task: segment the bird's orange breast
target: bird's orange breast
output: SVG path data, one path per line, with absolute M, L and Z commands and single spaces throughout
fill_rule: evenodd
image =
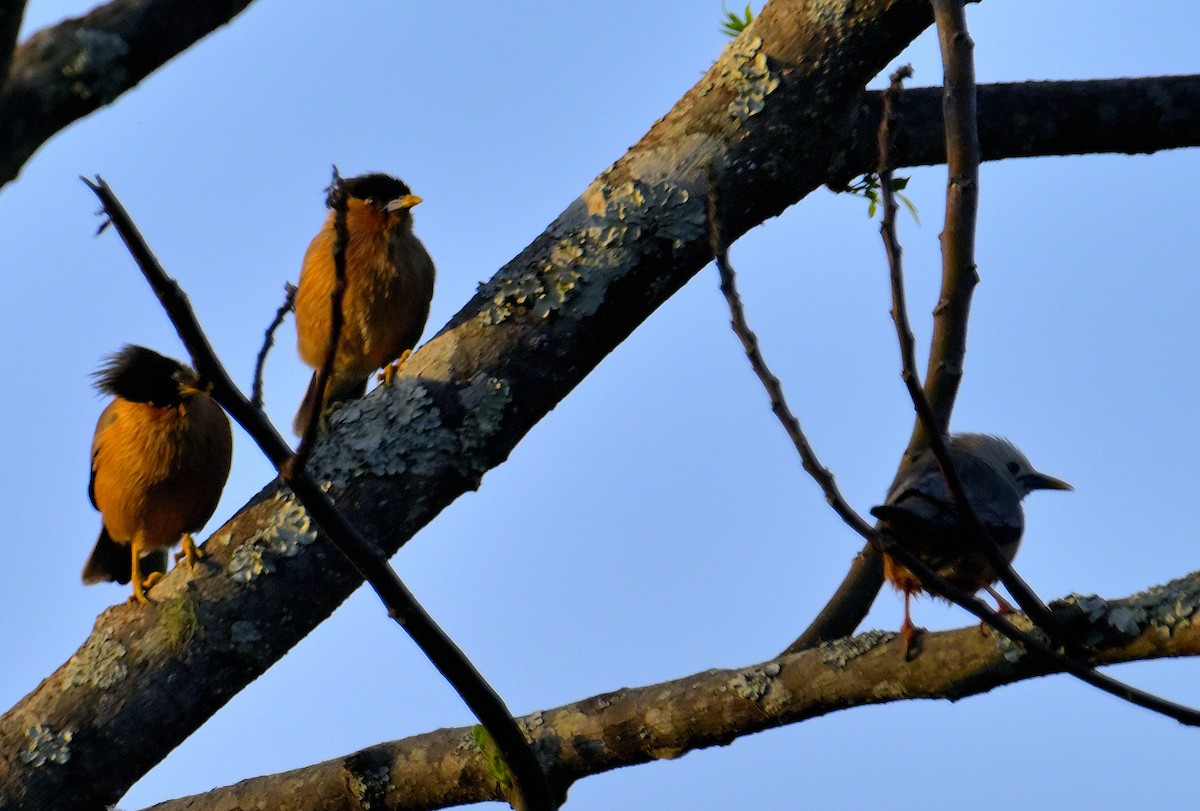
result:
M 105 410 L 93 446 L 93 498 L 109 534 L 115 541 L 128 543 L 140 533 L 142 550 L 175 544 L 185 532 L 198 531 L 214 512 L 230 468 L 233 439 L 227 417 L 209 396 L 201 394 L 172 409 L 116 399 Z

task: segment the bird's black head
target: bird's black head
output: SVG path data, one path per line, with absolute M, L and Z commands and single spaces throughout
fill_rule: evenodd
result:
M 397 178 L 381 173 L 372 173 L 342 180 L 343 188 L 350 198 L 360 200 L 381 211 L 406 210 L 421 200 L 414 196 L 407 184 Z M 328 207 L 335 207 L 332 189 Z
M 104 364 L 94 375 L 96 388 L 108 394 L 133 402 L 146 403 L 162 408 L 178 406 L 195 393 L 199 387 L 198 377 L 190 367 L 147 348 L 134 345 L 126 345 L 118 352 L 107 357 Z

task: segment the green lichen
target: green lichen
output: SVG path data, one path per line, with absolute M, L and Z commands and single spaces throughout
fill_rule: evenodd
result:
M 471 731 L 472 739 L 479 750 L 485 773 L 500 786 L 506 789 L 511 789 L 513 785 L 512 777 L 507 764 L 491 736 L 482 725 L 475 725 Z
M 126 83 L 126 71 L 120 62 L 129 52 L 128 44 L 120 37 L 109 32 L 83 28 L 74 32 L 75 44 L 78 48 L 73 57 L 60 68 L 61 75 L 70 81 L 69 88 L 72 95 L 84 100 L 89 100 L 95 97 L 103 104 L 119 95 Z
M 75 686 L 90 685 L 102 689 L 106 689 L 124 678 L 127 673 L 127 668 L 123 660 L 127 652 L 124 645 L 112 639 L 110 631 L 106 630 L 102 633 L 93 635 L 64 668 L 64 688 L 70 688 Z
M 557 315 L 583 318 L 594 314 L 603 302 L 608 284 L 634 265 L 638 253 L 659 249 L 661 239 L 676 253 L 703 233 L 707 223 L 704 201 L 666 179 L 649 182 L 636 179 L 614 186 L 602 183 L 593 186 L 584 197 L 588 212 L 579 226 L 563 233 L 551 230 L 559 238 L 546 257 L 503 277 L 481 285 L 479 290 L 490 297 L 482 317 L 489 323 L 498 325 L 518 311 L 529 312 L 538 320 Z
M 193 640 L 198 627 L 198 622 L 195 601 L 185 592 L 161 604 L 158 616 L 167 648 L 171 650 L 180 650 Z
M 816 647 L 825 664 L 841 669 L 845 667 L 847 663 L 880 645 L 888 642 L 897 635 L 893 632 L 888 632 L 877 630 L 872 630 L 856 636 L 822 643 Z
M 19 753 L 19 758 L 23 763 L 36 767 L 41 767 L 47 763 L 64 764 L 70 760 L 70 745 L 73 735 L 71 729 L 56 733 L 49 725 L 37 724 L 26 729 L 25 736 L 27 740 L 26 748 Z

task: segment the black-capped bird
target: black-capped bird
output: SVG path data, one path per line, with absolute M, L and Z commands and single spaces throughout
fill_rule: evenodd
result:
M 319 416 L 328 404 L 363 396 L 369 376 L 387 364 L 384 381 L 388 385 L 398 365 L 417 343 L 428 317 L 435 279 L 435 266 L 420 240 L 414 235 L 411 209 L 421 201 L 402 180 L 376 172 L 342 181 L 348 196 L 346 218 L 348 241 L 345 250 L 346 286 L 342 301 L 343 322 L 330 380 L 324 396 L 317 392 L 315 373 L 292 426 L 299 435 L 314 412 Z M 298 348 L 301 359 L 315 370 L 322 367 L 331 333 L 331 299 L 336 279 L 332 252 L 335 236 L 332 210 L 304 256 L 295 302 Z
M 961 518 L 934 454 L 928 448 L 897 476 L 883 505 L 872 508 L 870 513 L 881 521 L 881 530 L 893 538 L 951 584 L 970 593 L 986 588 L 1006 611 L 1008 606 L 991 587 L 999 578 Z M 951 436 L 949 443 L 950 455 L 971 506 L 1006 560 L 1014 560 L 1025 527 L 1021 500 L 1035 489 L 1072 490 L 1071 486 L 1062 480 L 1037 472 L 1023 453 L 1010 441 L 993 435 L 964 433 Z M 918 632 L 910 617 L 910 597 L 924 590 L 919 579 L 898 561 L 884 555 L 884 577 L 906 596 L 902 632 L 907 652 Z
M 145 592 L 166 570 L 168 548 L 181 541 L 189 567 L 200 554 L 190 534 L 201 529 L 214 512 L 231 467 L 232 435 L 228 417 L 201 385 L 196 373 L 188 366 L 144 347 L 127 345 L 109 358 L 95 376 L 97 389 L 114 397 L 99 417 L 92 444 L 89 498 L 102 517 L 101 533 L 83 571 L 83 581 L 89 584 L 104 581 L 133 582 L 133 599 L 144 604 L 150 602 Z

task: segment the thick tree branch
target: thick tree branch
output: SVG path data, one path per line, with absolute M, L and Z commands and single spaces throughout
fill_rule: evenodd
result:
M 744 668 L 708 671 L 665 683 L 604 694 L 519 719 L 538 745 L 543 759 L 565 783 L 624 766 L 680 756 L 699 748 L 726 744 L 742 736 L 856 707 L 912 699 L 959 699 L 1055 671 L 996 636 L 973 626 L 925 636 L 921 657 L 905 663 L 896 635 L 875 631 Z M 483 763 L 465 728 L 441 730 L 372 747 L 342 758 L 155 805 L 151 811 L 212 811 L 229 808 L 287 808 L 296 811 L 352 811 L 367 797 L 373 810 L 418 811 L 492 799 Z M 1200 573 L 1125 599 L 1107 602 L 1097 597 L 1073 597 L 1053 605 L 1057 617 L 1088 641 L 1087 656 L 1096 665 L 1164 657 L 1200 655 L 1200 627 L 1189 619 L 1200 607 Z
M 977 87 L 978 128 L 981 156 L 984 162 L 1023 157 L 1109 153 L 1140 154 L 1200 145 L 1200 75 L 1121 79 L 984 84 Z M 945 137 L 941 111 L 943 90 L 939 87 L 905 89 L 903 128 L 895 134 L 894 167 L 934 165 L 946 162 Z M 873 169 L 876 162 L 882 91 L 867 92 L 858 111 L 852 133 L 831 168 L 830 186 L 841 189 L 853 178 Z
M 244 10 L 253 0 L 114 0 L 80 17 L 37 31 L 13 51 L 10 70 L 0 92 L 0 186 L 15 178 L 23 165 L 45 141 L 76 120 L 115 100 L 159 67 Z

